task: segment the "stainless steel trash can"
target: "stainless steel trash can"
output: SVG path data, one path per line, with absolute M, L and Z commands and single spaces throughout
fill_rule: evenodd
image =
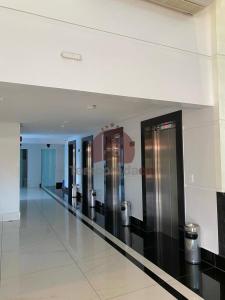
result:
M 96 200 L 96 192 L 93 188 L 90 192 L 90 201 L 89 206 L 92 208 L 94 208 L 96 203 L 95 204 Z
M 78 203 L 77 204 L 78 200 L 79 186 L 80 185 L 73 184 L 72 187 L 72 206 L 77 209 Z
M 193 264 L 200 264 L 201 260 L 200 250 L 199 243 L 199 225 L 191 223 L 185 225 L 185 260 L 190 263 Z
M 77 193 L 77 188 L 76 184 L 72 184 L 72 198 L 75 198 Z
M 131 206 L 130 202 L 126 201 L 123 201 L 121 204 L 121 221 L 123 226 L 129 226 L 130 224 L 130 218 L 131 210 Z
M 89 207 L 88 211 L 88 215 L 91 220 L 95 220 L 96 218 L 96 211 L 94 207 Z

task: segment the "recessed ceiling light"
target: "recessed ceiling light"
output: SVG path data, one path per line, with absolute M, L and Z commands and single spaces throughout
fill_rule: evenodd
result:
M 63 128 L 66 126 L 63 124 L 62 123 L 60 127 Z
M 97 108 L 97 105 L 93 104 L 92 105 L 88 105 L 87 108 L 88 110 L 92 110 Z

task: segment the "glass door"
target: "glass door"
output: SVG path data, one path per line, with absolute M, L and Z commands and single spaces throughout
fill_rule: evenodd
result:
M 56 168 L 56 150 L 54 149 L 42 149 L 41 154 L 41 185 L 46 187 L 50 187 L 55 186 L 56 182 L 55 174 Z

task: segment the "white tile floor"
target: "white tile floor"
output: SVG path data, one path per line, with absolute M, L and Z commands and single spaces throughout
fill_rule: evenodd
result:
M 67 300 L 116 299 L 120 300 L 133 299 L 143 300 L 148 299 L 174 299 L 169 293 L 101 238 L 78 219 L 60 205 L 43 191 L 34 189 L 22 191 L 21 196 L 22 202 L 20 222 L 5 222 L 1 224 L 1 277 L 0 300 L 37 300 L 58 299 Z M 189 299 L 196 299 L 191 292 Z

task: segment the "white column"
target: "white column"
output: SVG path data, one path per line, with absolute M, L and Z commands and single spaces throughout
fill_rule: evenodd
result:
M 0 220 L 6 221 L 13 220 L 18 220 L 20 217 L 20 204 L 19 206 L 20 198 L 19 194 L 20 184 L 19 186 L 20 178 L 20 174 L 19 170 L 20 164 L 20 123 L 4 123 L 0 122 Z

